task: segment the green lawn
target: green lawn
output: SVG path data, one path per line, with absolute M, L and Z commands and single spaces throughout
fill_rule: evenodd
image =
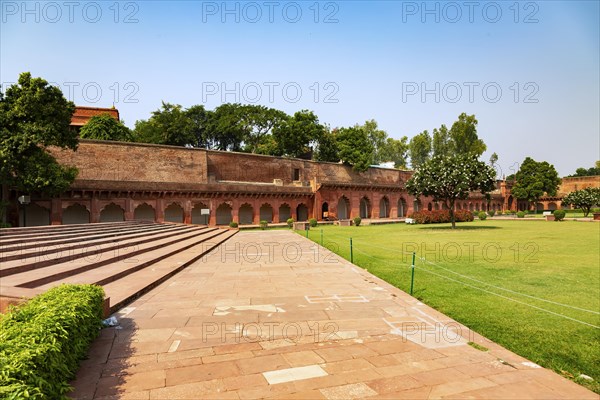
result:
M 600 394 L 600 242 L 600 224 L 588 222 L 504 221 L 489 219 L 459 224 L 453 232 L 448 224 L 430 225 L 414 225 L 396 224 L 358 227 L 320 226 L 309 231 L 309 238 L 320 243 L 322 229 L 325 246 L 350 260 L 349 237 L 353 239 L 354 263 L 403 290 L 409 292 L 412 251 L 416 251 L 417 263 L 415 275 L 414 296 L 488 338 L 537 363 L 569 377 L 585 374 L 594 378 L 593 383 L 580 378 L 576 381 Z

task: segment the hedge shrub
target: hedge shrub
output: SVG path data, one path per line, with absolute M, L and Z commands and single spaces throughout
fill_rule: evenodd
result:
M 264 220 L 261 220 L 259 224 L 260 228 L 260 229 L 264 230 L 267 229 L 268 225 L 268 221 Z
M 317 220 L 315 218 L 311 218 L 310 220 L 309 218 L 309 223 L 310 227 L 316 227 L 317 225 Z
M 490 217 L 494 217 L 495 213 L 495 212 L 494 210 L 490 210 L 489 209 L 488 214 Z
M 234 221 L 233 221 L 229 223 L 229 227 L 232 228 L 238 228 L 238 223 Z
M 101 287 L 93 285 L 71 285 L 63 284 L 35 297 L 24 304 L 11 308 L 8 313 L 0 317 L 0 398 L 15 399 L 28 398 L 64 398 L 71 389 L 68 383 L 76 374 L 80 360 L 86 356 L 91 342 L 97 336 L 102 325 L 104 292 Z
M 422 224 L 445 223 L 451 222 L 450 214 L 449 210 L 434 210 L 430 211 L 426 210 L 416 212 L 409 216 L 409 217 L 414 219 L 417 224 Z M 454 214 L 455 214 L 455 222 L 466 222 L 474 220 L 473 214 L 467 210 L 456 210 Z
M 291 228 L 293 227 L 294 222 L 295 222 L 293 218 L 288 218 L 286 222 L 288 227 Z
M 482 211 L 478 213 L 478 218 L 481 220 L 486 220 L 487 216 L 486 212 Z
M 561 221 L 565 218 L 566 212 L 563 210 L 556 210 L 553 212 L 554 218 L 555 216 L 555 221 Z
M 516 214 L 518 218 L 524 218 L 525 216 L 525 212 L 522 211 L 518 211 L 520 212 L 516 212 L 518 213 Z
M 355 217 L 353 220 L 355 226 L 360 226 L 362 219 L 359 217 Z

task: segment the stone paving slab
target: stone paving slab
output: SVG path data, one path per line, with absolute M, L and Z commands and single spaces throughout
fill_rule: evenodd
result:
M 121 323 L 118 327 L 104 329 L 79 370 L 71 397 L 82 399 L 366 399 L 490 399 L 599 399 L 598 395 L 495 344 L 403 292 L 300 236 L 288 231 L 261 231 L 240 233 L 192 265 L 115 314 Z M 468 345 L 470 340 L 490 349 L 485 353 Z

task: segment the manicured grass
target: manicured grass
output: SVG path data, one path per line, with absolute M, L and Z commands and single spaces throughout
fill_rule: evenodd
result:
M 403 290 L 409 292 L 412 251 L 416 252 L 417 259 L 415 277 L 414 296 L 486 337 L 535 362 L 569 377 L 585 374 L 594 378 L 593 382 L 575 379 L 579 383 L 600 394 L 600 278 L 600 223 L 567 221 L 557 222 L 489 219 L 459 224 L 456 230 L 451 230 L 449 224 L 429 225 L 392 224 L 353 227 L 321 226 L 309 231 L 309 238 L 319 243 L 323 229 L 324 245 L 350 260 L 349 237 L 353 239 L 354 263 Z

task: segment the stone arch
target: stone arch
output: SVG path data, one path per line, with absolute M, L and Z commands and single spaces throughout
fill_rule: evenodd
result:
M 457 211 L 458 210 L 461 210 L 461 203 L 456 203 L 455 207 Z
M 344 196 L 343 196 L 338 200 L 337 211 L 337 218 L 340 219 L 349 219 L 350 215 L 350 202 L 348 198 Z
M 125 220 L 125 211 L 119 206 L 114 203 L 110 203 L 104 207 L 100 213 L 99 222 L 121 222 Z
M 389 206 L 389 202 L 388 198 L 385 196 L 380 200 L 379 207 L 379 217 L 382 218 L 389 218 L 390 214 Z
M 279 221 L 277 222 L 286 222 L 290 217 L 291 219 L 291 210 L 290 206 L 286 203 L 284 203 L 280 205 L 279 210 Z
M 308 219 L 308 208 L 305 204 L 301 203 L 297 206 L 296 212 L 297 220 L 298 221 L 307 221 Z
M 240 206 L 239 211 L 238 217 L 239 219 L 239 224 L 244 225 L 248 225 L 253 223 L 254 213 L 253 207 L 249 204 L 245 203 Z
M 202 209 L 209 209 L 209 207 L 205 204 L 201 202 L 195 204 L 191 212 L 192 224 L 204 225 L 208 225 L 209 221 L 209 215 L 202 215 Z
M 137 206 L 134 211 L 134 220 L 141 220 L 150 221 L 154 222 L 156 220 L 155 211 L 153 207 L 146 203 L 144 203 Z
M 268 222 L 268 223 L 272 223 L 273 221 L 273 208 L 270 204 L 266 203 L 260 207 L 259 211 L 260 221 L 264 220 Z
M 183 223 L 184 221 L 184 211 L 182 207 L 177 203 L 172 203 L 166 207 L 164 211 L 164 222 Z
M 538 202 L 537 204 L 536 202 L 536 211 L 542 211 L 544 210 L 544 206 L 543 204 Z
M 398 216 L 399 218 L 406 217 L 407 211 L 407 206 L 406 201 L 404 198 L 400 198 L 398 202 Z
M 323 218 L 327 218 L 329 215 L 329 206 L 328 202 L 324 202 L 322 203 L 321 212 L 321 217 Z
M 62 217 L 62 224 L 85 224 L 90 222 L 90 213 L 86 207 L 78 203 L 76 203 L 69 206 L 63 210 Z
M 480 205 L 479 203 L 475 203 L 475 211 L 479 211 L 480 209 Z
M 413 202 L 413 211 L 416 212 L 420 211 L 421 209 L 422 204 L 420 200 L 418 199 L 414 199 Z
M 514 200 L 512 196 L 509 196 L 507 202 L 507 204 L 508 210 L 512 210 L 513 208 L 513 202 Z
M 228 225 L 233 221 L 232 214 L 232 208 L 229 204 L 225 203 L 222 203 L 217 207 L 216 212 L 216 224 L 219 225 Z
M 429 202 L 427 207 L 428 211 L 432 211 L 433 207 L 432 203 L 430 202 Z
M 50 225 L 50 211 L 46 208 L 34 203 L 32 203 L 27 205 L 21 206 L 19 212 L 19 226 L 41 226 Z
M 548 210 L 553 211 L 557 209 L 558 208 L 556 203 L 555 202 L 552 202 L 548 203 Z
M 434 210 L 436 210 L 436 211 L 440 209 L 439 203 L 437 202 L 435 202 L 434 205 Z
M 473 203 L 469 203 L 469 211 L 474 211 L 474 205 Z
M 370 201 L 366 196 L 361 198 L 359 206 L 360 216 L 362 218 L 371 218 L 371 206 Z

